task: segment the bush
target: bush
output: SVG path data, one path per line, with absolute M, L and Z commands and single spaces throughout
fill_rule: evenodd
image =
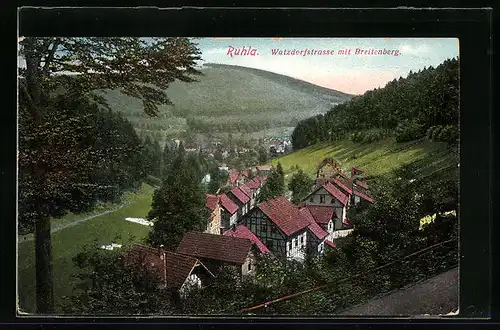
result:
M 429 127 L 426 133 L 426 138 L 430 140 L 432 139 L 433 134 L 434 130 L 435 132 L 436 126 L 433 126 Z
M 458 138 L 458 130 L 456 126 L 452 125 L 448 125 L 444 127 L 443 127 L 438 136 L 437 135 L 437 140 L 440 141 L 451 143 L 453 143 L 457 142 Z
M 439 126 L 435 126 L 435 128 L 432 133 L 431 139 L 434 141 L 437 141 L 437 138 L 441 131 L 443 127 L 440 124 Z
M 422 137 L 425 133 L 423 124 L 421 125 L 414 121 L 405 120 L 399 124 L 396 128 L 395 132 L 396 142 L 404 142 L 418 139 Z

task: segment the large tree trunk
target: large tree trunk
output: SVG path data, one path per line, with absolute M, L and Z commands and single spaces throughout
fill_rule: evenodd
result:
M 51 232 L 51 227 L 50 218 L 39 213 L 35 226 L 35 247 L 36 269 L 36 299 L 37 313 L 52 313 L 54 308 L 53 297 L 52 266 Z
M 35 208 L 37 216 L 35 226 L 35 253 L 36 265 L 35 269 L 36 275 L 36 299 L 37 313 L 52 313 L 54 309 L 53 296 L 52 267 L 51 230 L 51 225 L 50 218 L 43 211 L 43 201 L 36 197 Z M 30 100 L 30 109 L 36 125 L 42 125 L 42 97 L 40 63 L 41 59 L 36 50 L 37 46 L 36 42 L 34 38 L 28 38 L 25 46 L 26 72 L 27 93 Z M 34 163 L 31 169 L 32 174 L 38 187 L 44 187 L 45 168 Z

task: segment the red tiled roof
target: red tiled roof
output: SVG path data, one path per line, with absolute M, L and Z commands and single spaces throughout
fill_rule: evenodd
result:
M 244 225 L 238 225 L 233 232 L 233 230 L 228 230 L 223 233 L 223 235 L 227 236 L 250 239 L 256 246 L 257 246 L 261 253 L 270 253 L 270 250 L 264 245 L 260 239 L 256 236 Z
M 369 189 L 368 185 L 364 182 L 360 180 L 355 180 L 355 182 L 354 180 L 355 184 L 365 189 Z
M 310 223 L 308 227 L 313 234 L 319 239 L 321 240 L 326 237 L 329 234 L 317 224 L 308 208 L 304 207 L 303 208 L 299 208 L 299 210 L 303 218 Z
M 252 243 L 250 239 L 233 237 L 222 235 L 217 235 L 192 231 L 185 234 L 182 239 L 178 247 L 176 252 L 179 253 L 203 259 L 210 259 L 237 264 L 243 264 L 245 261 L 251 249 Z
M 268 165 L 261 165 L 256 167 L 258 171 L 270 171 L 272 168 L 272 166 Z
M 219 198 L 215 195 L 210 194 L 206 194 L 206 207 L 212 211 L 214 211 L 216 207 L 219 200 Z
M 325 243 L 331 247 L 334 248 L 336 248 L 336 244 L 333 242 L 329 240 L 325 240 Z
M 235 188 L 231 189 L 231 193 L 241 202 L 244 204 L 248 203 L 250 199 L 239 187 L 233 187 Z
M 348 226 L 354 226 L 347 218 L 342 222 Z
M 237 180 L 239 176 L 239 173 L 237 172 L 231 172 L 229 175 L 229 180 L 230 184 L 234 184 Z
M 260 186 L 260 181 L 256 178 L 255 178 L 251 180 L 246 183 L 246 184 L 250 189 L 254 190 L 259 188 Z
M 320 224 L 328 224 L 329 221 L 336 216 L 335 212 L 334 207 L 330 206 L 307 205 L 306 205 L 307 209 L 309 210 L 313 217 L 316 222 Z
M 298 231 L 307 227 L 310 223 L 302 217 L 298 209 L 283 196 L 280 196 L 275 199 L 258 204 L 258 208 L 275 224 L 288 236 L 292 235 Z
M 343 205 L 347 205 L 348 197 L 347 195 L 346 195 L 336 187 L 332 184 L 330 182 L 326 182 L 322 187 L 329 193 L 334 197 Z
M 244 184 L 239 186 L 240 190 L 244 192 L 249 198 L 251 198 L 253 194 L 252 190 L 249 188 L 247 184 Z
M 242 172 L 242 175 L 248 178 L 249 174 L 247 170 L 246 170 Z
M 354 191 L 354 195 L 356 195 L 370 202 L 370 203 L 374 203 L 374 202 L 373 198 L 366 194 L 356 189 Z
M 167 288 L 173 287 L 176 288 L 180 288 L 191 273 L 192 270 L 196 263 L 199 262 L 196 258 L 178 254 L 170 251 L 166 251 L 166 262 L 167 284 Z
M 337 178 L 333 178 L 332 181 L 332 183 L 337 185 L 339 187 L 344 190 L 345 193 L 349 195 L 352 194 L 352 182 L 345 180 L 344 181 Z
M 238 210 L 238 206 L 225 194 L 223 194 L 219 196 L 221 204 L 222 207 L 232 215 L 233 214 Z

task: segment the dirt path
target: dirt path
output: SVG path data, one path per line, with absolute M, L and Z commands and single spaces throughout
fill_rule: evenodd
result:
M 129 203 L 125 203 L 116 208 L 102 212 L 101 213 L 86 217 L 63 225 L 52 229 L 50 233 L 54 233 L 63 229 L 74 226 L 81 223 L 101 216 L 107 214 L 117 211 L 122 208 L 128 205 L 129 205 Z M 20 234 L 18 243 L 21 243 L 30 241 L 34 240 L 34 235 L 21 235 Z

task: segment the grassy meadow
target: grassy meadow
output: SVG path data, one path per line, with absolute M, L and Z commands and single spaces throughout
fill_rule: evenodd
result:
M 296 164 L 312 177 L 316 176 L 317 167 L 323 159 L 330 157 L 340 162 L 345 173 L 349 176 L 351 167 L 355 166 L 364 170 L 367 177 L 374 177 L 386 174 L 402 166 L 411 164 L 415 165 L 415 176 L 424 176 L 440 170 L 456 167 L 458 163 L 458 150 L 442 142 L 433 142 L 424 139 L 401 143 L 396 143 L 394 139 L 390 138 L 367 144 L 357 143 L 345 140 L 318 144 L 299 150 L 287 155 L 273 160 L 271 164 L 276 165 L 279 160 L 284 170 L 286 183 L 290 178 Z
M 52 233 L 53 262 L 54 296 L 56 308 L 63 296 L 71 295 L 74 282 L 73 276 L 75 269 L 71 258 L 81 251 L 85 245 L 91 244 L 95 241 L 100 245 L 108 244 L 112 242 L 124 245 L 143 239 L 149 231 L 149 227 L 123 220 L 127 217 L 145 217 L 150 210 L 153 188 L 145 183 L 137 193 L 129 193 L 124 196 L 124 201 L 129 204 L 111 213 L 105 214 Z M 18 280 L 19 310 L 28 313 L 35 312 L 35 267 L 34 240 L 26 241 L 20 241 L 18 245 Z M 90 214 L 82 214 L 78 215 L 68 214 L 67 218 L 54 219 L 55 226 L 88 217 Z M 96 210 L 91 213 L 100 213 Z M 110 208 L 116 208 L 116 205 Z

